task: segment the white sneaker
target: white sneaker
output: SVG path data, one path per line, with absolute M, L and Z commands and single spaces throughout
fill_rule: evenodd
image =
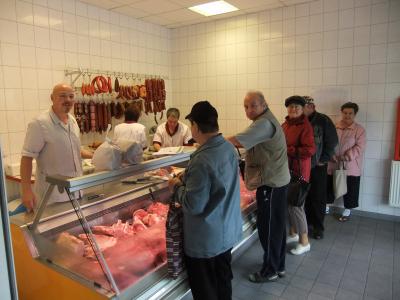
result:
M 326 208 L 325 213 L 327 216 L 330 212 L 330 206 L 327 205 Z
M 288 244 L 295 242 L 298 242 L 299 240 L 299 236 L 300 235 L 296 234 L 292 236 L 290 235 L 287 237 L 286 242 Z
M 300 244 L 297 245 L 296 248 L 290 250 L 291 254 L 296 255 L 300 255 L 305 253 L 309 251 L 310 251 L 310 243 L 309 243 L 305 246 L 304 246 Z
M 349 217 L 351 213 L 351 210 L 350 209 L 346 209 L 342 212 L 342 216 L 345 217 Z

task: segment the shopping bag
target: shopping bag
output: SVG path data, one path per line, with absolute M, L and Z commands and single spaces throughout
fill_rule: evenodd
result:
M 287 196 L 288 200 L 288 204 L 295 207 L 300 207 L 304 205 L 306 198 L 310 188 L 310 184 L 303 179 L 303 177 L 296 174 L 295 175 L 293 171 L 291 171 L 291 179 L 288 188 L 288 194 Z
M 339 162 L 339 169 L 335 170 L 333 176 L 333 187 L 335 198 L 335 200 L 347 194 L 347 172 L 344 166 L 344 162 Z
M 122 154 L 122 161 L 123 163 L 132 164 L 136 164 L 140 163 L 143 159 L 143 150 L 142 145 L 134 141 L 123 139 L 118 139 L 113 141 L 121 150 Z
M 121 167 L 122 159 L 122 152 L 119 146 L 114 143 L 108 138 L 108 134 L 111 128 L 111 126 L 109 123 L 108 127 L 105 140 L 95 151 L 93 155 L 92 162 L 95 167 L 95 171 L 106 170 L 115 170 Z
M 167 263 L 167 269 L 168 275 L 175 280 L 184 269 L 184 263 L 183 256 L 184 258 L 183 241 L 183 215 L 182 208 L 175 205 L 175 201 L 171 201 L 169 207 L 166 224 L 166 241 Z

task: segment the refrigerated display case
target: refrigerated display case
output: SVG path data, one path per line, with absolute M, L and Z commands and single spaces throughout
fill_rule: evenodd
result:
M 100 172 L 76 178 L 67 178 L 60 176 L 48 177 L 49 187 L 47 195 L 55 188 L 66 191 L 70 197 L 70 202 L 47 206 L 46 194 L 35 215 L 19 215 L 11 218 L 16 270 L 19 292 L 25 299 L 178 299 L 184 296 L 189 290 L 185 272 L 173 281 L 167 274 L 165 243 L 165 221 L 167 204 L 170 197 L 167 182 L 156 178 L 143 178 L 145 172 L 161 168 L 174 166 L 185 167 L 193 150 L 188 150 L 175 156 L 160 158 L 111 172 Z M 244 237 L 241 243 L 234 248 L 236 254 L 254 237 L 255 227 L 255 204 L 251 203 L 243 207 L 243 222 Z M 78 201 L 78 192 L 83 192 L 84 196 Z

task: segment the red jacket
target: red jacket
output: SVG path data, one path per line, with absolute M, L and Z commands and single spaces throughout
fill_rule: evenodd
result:
M 310 123 L 304 114 L 299 117 L 294 119 L 290 119 L 286 116 L 286 121 L 282 125 L 282 127 L 286 137 L 287 147 L 287 151 L 289 159 L 289 168 L 294 171 L 295 174 L 300 174 L 300 169 L 301 169 L 301 174 L 306 181 L 309 181 L 310 177 L 311 165 L 311 158 L 316 151 L 316 147 L 314 141 L 314 136 L 313 129 Z M 299 166 L 299 160 L 301 164 L 301 168 Z

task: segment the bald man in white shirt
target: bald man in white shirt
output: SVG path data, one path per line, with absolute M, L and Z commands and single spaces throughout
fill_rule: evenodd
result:
M 52 105 L 50 109 L 32 120 L 28 125 L 25 141 L 23 145 L 20 172 L 21 176 L 22 202 L 29 212 L 36 206 L 38 200 L 42 198 L 47 187 L 46 176 L 51 175 L 60 175 L 74 177 L 82 175 L 82 168 L 81 157 L 86 158 L 92 158 L 92 152 L 81 150 L 80 133 L 78 125 L 74 117 L 70 112 L 75 102 L 75 94 L 73 89 L 70 85 L 64 84 L 58 84 L 54 86 L 51 96 Z M 68 195 L 65 193 L 59 193 L 58 189 L 54 189 L 50 197 L 50 202 L 59 202 L 68 201 Z M 35 183 L 33 192 L 31 185 L 32 165 L 33 159 L 36 159 L 37 165 Z

